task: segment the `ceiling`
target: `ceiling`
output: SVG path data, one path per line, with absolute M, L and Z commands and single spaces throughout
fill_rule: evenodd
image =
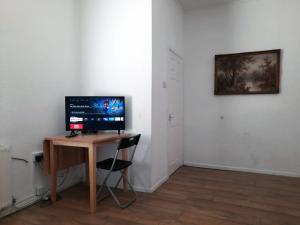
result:
M 235 1 L 237 0 L 179 0 L 179 3 L 180 1 L 182 5 L 185 10 L 190 10 L 196 8 L 205 7 L 221 3 L 226 3 Z

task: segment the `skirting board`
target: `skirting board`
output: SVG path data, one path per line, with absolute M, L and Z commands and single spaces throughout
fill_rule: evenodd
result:
M 256 169 L 252 168 L 234 167 L 222 165 L 212 164 L 201 163 L 189 162 L 185 161 L 184 164 L 186 166 L 196 167 L 210 169 L 225 170 L 241 172 L 255 173 L 262 174 L 273 175 L 290 177 L 294 177 L 299 178 L 300 176 L 300 174 L 293 172 L 282 171 L 264 170 Z
M 134 189 L 139 192 L 152 193 L 156 190 L 164 183 L 169 179 L 169 176 L 165 176 L 167 177 L 164 177 L 155 184 L 150 188 L 138 186 L 134 186 Z

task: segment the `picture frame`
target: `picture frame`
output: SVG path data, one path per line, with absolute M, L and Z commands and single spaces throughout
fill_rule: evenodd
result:
M 278 94 L 280 87 L 281 52 L 280 48 L 275 50 L 260 51 L 254 52 L 248 52 L 231 54 L 215 55 L 215 80 L 214 93 L 215 95 L 260 94 Z

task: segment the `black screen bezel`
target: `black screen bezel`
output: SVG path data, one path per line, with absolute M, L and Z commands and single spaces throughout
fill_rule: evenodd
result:
M 114 130 L 125 130 L 126 114 L 126 107 L 125 96 L 65 96 L 65 125 L 66 131 L 84 131 L 82 132 L 91 131 L 97 131 Z M 84 130 L 78 129 L 70 129 L 70 114 L 67 114 L 68 110 L 67 107 L 68 99 L 72 99 L 73 98 L 79 98 L 77 99 L 84 98 L 119 98 L 123 100 L 124 104 L 124 121 L 117 122 L 120 124 L 117 128 L 117 126 L 106 128 L 108 127 L 103 127 L 95 126 L 95 129 L 90 130 L 82 129 Z M 108 122 L 111 123 L 116 124 L 116 122 Z

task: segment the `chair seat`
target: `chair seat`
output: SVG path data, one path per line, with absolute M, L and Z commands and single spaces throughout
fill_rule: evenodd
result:
M 132 162 L 123 160 L 119 160 L 117 159 L 115 163 L 115 165 L 112 171 L 117 171 L 125 169 L 131 165 L 132 165 Z M 96 163 L 98 169 L 110 170 L 113 163 L 114 158 L 110 158 L 105 160 Z

